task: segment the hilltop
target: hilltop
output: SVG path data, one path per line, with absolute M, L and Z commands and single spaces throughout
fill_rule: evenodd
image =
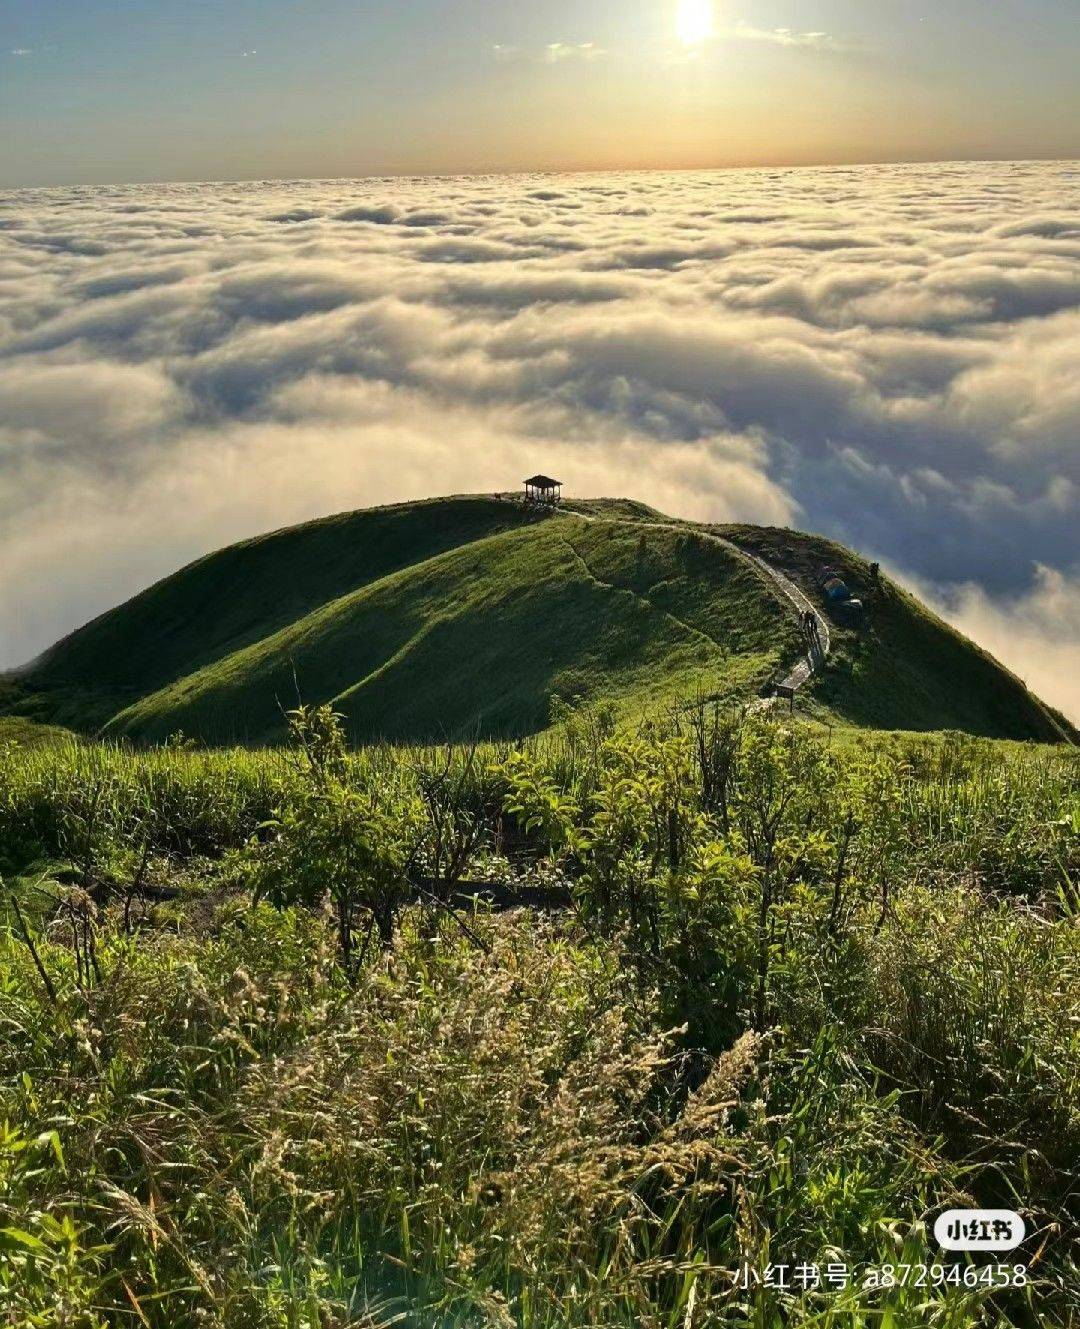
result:
M 824 562 L 836 567 L 867 606 L 861 624 L 831 621 L 832 654 L 799 703 L 824 717 L 875 728 L 959 729 L 992 737 L 1075 742 L 1077 732 L 1003 667 L 848 549 L 812 535 L 750 526 L 706 526 L 674 520 L 630 500 L 571 501 L 557 515 L 541 516 L 501 496 L 463 496 L 351 512 L 271 533 L 218 550 L 173 574 L 60 641 L 30 666 L 0 682 L 0 711 L 118 737 L 157 742 L 178 730 L 209 743 L 274 742 L 282 733 L 282 709 L 304 701 L 333 701 L 355 740 L 427 741 L 450 737 L 512 738 L 547 726 L 553 697 L 609 702 L 625 710 L 705 696 L 736 701 L 764 692 L 805 649 L 792 603 L 753 556 L 788 576 L 818 607 L 817 572 Z

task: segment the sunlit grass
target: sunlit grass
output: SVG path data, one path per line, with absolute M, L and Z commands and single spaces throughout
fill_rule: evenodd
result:
M 7 916 L 0 938 L 0 1301 L 14 1324 L 197 1326 L 611 1326 L 700 1329 L 707 1325 L 1063 1326 L 1080 1308 L 1080 1282 L 1064 1233 L 1075 1218 L 1072 1174 L 1080 1139 L 1080 948 L 1076 926 L 1080 836 L 1077 753 L 948 737 L 867 739 L 705 710 L 621 728 L 607 711 L 563 712 L 551 732 L 525 745 L 345 752 L 328 717 L 306 716 L 293 749 L 202 753 L 178 744 L 147 752 L 62 738 L 0 750 L 0 836 Z M 1028 1290 L 737 1290 L 736 1269 L 792 1259 L 865 1267 L 928 1258 L 927 1229 L 941 1205 L 976 1202 L 1020 1208 L 1041 1252 Z M 571 888 L 570 910 L 452 913 L 412 887 L 466 876 Z M 358 929 L 378 901 L 390 908 L 390 935 L 342 953 L 338 908 L 348 898 Z M 445 860 L 453 843 L 467 847 L 456 878 Z

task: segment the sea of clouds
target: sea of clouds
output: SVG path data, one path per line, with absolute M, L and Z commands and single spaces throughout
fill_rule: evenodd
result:
M 573 495 L 633 495 L 679 516 L 795 525 L 833 535 L 880 559 L 1077 719 L 1080 707 L 1080 163 L 1033 163 L 739 171 L 70 188 L 0 193 L 0 668 L 24 662 L 59 635 L 193 557 L 241 536 L 341 509 L 436 493 L 511 489 L 536 469 L 558 475 Z

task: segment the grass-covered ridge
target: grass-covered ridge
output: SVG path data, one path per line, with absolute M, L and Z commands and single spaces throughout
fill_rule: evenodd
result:
M 106 612 L 44 653 L 25 676 L 35 691 L 44 692 L 43 705 L 82 727 L 103 723 L 128 701 L 160 688 L 273 633 L 336 598 L 440 553 L 521 523 L 520 510 L 486 498 L 461 498 L 396 505 L 341 514 L 263 535 L 216 551 L 158 582 L 117 609 Z
M 329 700 L 346 716 L 354 737 L 415 740 L 477 732 L 486 737 L 514 736 L 547 726 L 551 695 L 646 699 L 764 683 L 783 655 L 797 649 L 797 636 L 788 618 L 750 566 L 694 534 L 560 518 L 473 542 L 402 570 L 324 606 L 273 635 L 145 699 L 116 716 L 109 730 L 159 739 L 175 729 L 215 739 L 269 739 L 282 731 L 281 705 L 294 703 L 298 686 L 304 697 Z
M 837 568 L 868 608 L 866 629 L 855 630 L 842 618 L 833 622 L 834 655 L 814 694 L 815 701 L 858 726 L 932 731 L 953 728 L 977 734 L 1035 740 L 1076 742 L 1079 734 L 1069 720 L 1038 698 L 1002 664 L 939 618 L 915 597 L 854 552 L 822 537 L 772 528 L 734 525 L 720 528 L 739 545 L 759 555 L 793 579 L 813 599 L 820 600 L 816 585 L 817 570 L 825 564 Z
M 0 680 L 0 710 L 146 742 L 178 731 L 215 744 L 277 742 L 284 732 L 283 710 L 298 701 L 329 702 L 345 715 L 352 740 L 422 742 L 463 735 L 495 739 L 535 733 L 549 725 L 552 697 L 610 702 L 626 713 L 707 696 L 747 700 L 790 666 L 801 651 L 800 627 L 782 594 L 740 550 L 756 552 L 795 579 L 817 601 L 816 572 L 823 561 L 840 565 L 869 608 L 865 624 L 856 631 L 836 623 L 834 658 L 807 692 L 810 706 L 846 722 L 881 728 L 956 728 L 993 737 L 1054 741 L 1075 738 L 1075 731 L 1002 667 L 849 551 L 814 536 L 752 527 L 709 528 L 677 521 L 629 500 L 572 501 L 557 515 L 541 517 L 498 495 L 432 500 L 344 514 L 236 544 L 194 563 L 72 634 L 18 676 Z

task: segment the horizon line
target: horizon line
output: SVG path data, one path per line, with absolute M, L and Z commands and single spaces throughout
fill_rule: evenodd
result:
M 748 172 L 764 170 L 806 171 L 848 168 L 927 166 L 1080 164 L 1080 156 L 1015 157 L 989 155 L 964 157 L 956 156 L 805 161 L 768 160 L 717 165 L 683 165 L 675 166 L 641 165 L 557 167 L 526 167 L 509 169 L 479 168 L 456 171 L 374 171 L 358 174 L 311 175 L 260 175 L 228 177 L 111 178 L 89 181 L 68 180 L 48 183 L 0 184 L 0 193 L 77 188 L 195 186 L 258 184 L 311 184 L 335 182 L 480 179 L 489 177 L 508 178 L 635 174 L 694 174 Z

